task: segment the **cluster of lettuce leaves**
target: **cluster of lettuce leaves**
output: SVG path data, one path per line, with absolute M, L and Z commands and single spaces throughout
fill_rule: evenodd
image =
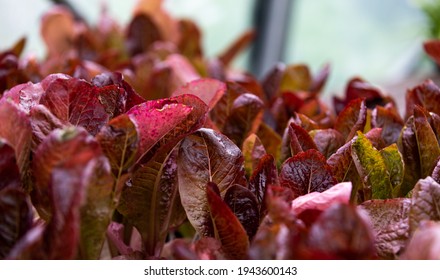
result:
M 160 1 L 140 1 L 129 25 L 123 29 L 104 13 L 98 24 L 92 27 L 76 20 L 69 12 L 58 7 L 43 17 L 42 34 L 48 49 L 48 56 L 42 61 L 20 57 L 25 40 L 0 55 L 0 259 L 436 259 L 440 257 L 440 145 L 440 89 L 430 80 L 406 91 L 406 116 L 400 116 L 393 100 L 376 87 L 359 78 L 350 79 L 343 98 L 334 98 L 332 108 L 322 102 L 319 96 L 329 74 L 328 65 L 313 75 L 306 65 L 277 65 L 260 81 L 248 74 L 230 69 L 229 64 L 252 38 L 252 33 L 246 33 L 221 55 L 207 60 L 203 55 L 200 30 L 191 20 L 173 19 L 161 8 Z M 436 44 L 427 52 L 436 55 Z

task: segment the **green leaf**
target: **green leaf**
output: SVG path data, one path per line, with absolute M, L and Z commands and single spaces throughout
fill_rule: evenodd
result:
M 410 230 L 412 234 L 419 226 L 422 221 L 440 221 L 440 184 L 436 182 L 433 178 L 428 176 L 428 177 L 424 179 L 420 179 L 415 186 L 413 191 L 412 198 L 411 207 L 409 215 Z
M 403 181 L 404 171 L 404 164 L 402 156 L 398 149 L 397 145 L 395 143 L 379 151 L 382 157 L 386 166 L 386 168 L 389 174 L 391 184 L 393 188 L 393 194 L 398 194 L 400 190 L 399 189 Z
M 176 157 L 176 151 L 174 149 L 169 153 L 160 153 L 147 163 L 137 166 L 131 177 L 131 180 L 127 183 L 122 192 L 118 211 L 132 224 L 137 228 L 142 237 L 146 251 L 150 256 L 159 257 L 170 227 L 180 225 L 186 217 L 180 201 L 178 189 Z
M 372 143 L 360 132 L 358 132 L 358 136 L 352 144 L 352 157 L 358 172 L 364 185 L 363 191 L 365 200 L 371 199 L 380 199 L 391 198 L 392 192 L 392 186 L 390 182 L 390 177 L 387 171 L 386 164 L 379 151 L 373 147 Z
M 209 213 L 214 229 L 214 236 L 221 242 L 224 253 L 228 259 L 243 259 L 247 258 L 247 254 L 249 247 L 248 235 L 238 219 L 232 211 L 219 195 L 217 186 L 213 183 L 209 182 L 206 187 L 206 194 Z
M 237 184 L 246 187 L 245 173 L 243 163 L 244 160 L 240 149 L 230 140 L 226 136 L 212 130 L 203 128 L 193 134 L 186 137 L 180 144 L 177 162 L 178 167 L 179 189 L 182 204 L 185 209 L 189 220 L 196 230 L 203 236 L 213 236 L 213 226 L 210 217 L 208 202 L 206 196 L 206 187 L 209 181 L 216 184 L 223 195 L 230 186 Z
M 244 164 L 247 177 L 250 177 L 253 171 L 258 165 L 258 163 L 262 157 L 266 154 L 266 151 L 258 136 L 256 134 L 252 134 L 247 137 L 243 143 L 242 154 L 243 152 L 244 160 Z

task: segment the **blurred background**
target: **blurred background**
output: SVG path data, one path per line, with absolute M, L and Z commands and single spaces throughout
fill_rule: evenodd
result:
M 171 15 L 181 18 L 191 18 L 199 25 L 203 33 L 203 43 L 206 56 L 211 57 L 218 55 L 243 32 L 254 27 L 258 32 L 253 48 L 248 50 L 234 63 L 235 67 L 251 72 L 261 78 L 278 60 L 287 63 L 306 63 L 314 73 L 327 62 L 331 64 L 331 74 L 325 90 L 324 98 L 336 94 L 342 94 L 346 83 L 350 78 L 357 75 L 374 84 L 396 95 L 404 94 L 405 89 L 418 83 L 434 71 L 434 66 L 425 55 L 422 48 L 422 42 L 428 38 L 437 36 L 435 28 L 436 19 L 432 10 L 440 5 L 438 0 L 331 0 L 185 0 L 164 0 L 164 5 Z M 39 0 L 0 0 L 1 13 L 0 22 L 0 50 L 10 47 L 20 38 L 24 36 L 28 38 L 25 54 L 44 58 L 45 51 L 39 30 L 41 16 L 57 1 Z M 131 17 L 136 0 L 72 0 L 68 2 L 91 24 L 97 23 L 103 2 L 107 4 L 109 13 L 122 25 L 126 24 Z

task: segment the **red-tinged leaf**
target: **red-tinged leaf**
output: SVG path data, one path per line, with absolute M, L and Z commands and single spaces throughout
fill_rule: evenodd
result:
M 320 127 L 316 122 L 305 115 L 300 113 L 296 113 L 293 120 L 294 120 L 295 123 L 299 125 L 304 129 L 309 132 L 316 129 L 319 129 Z
M 352 186 L 351 182 L 344 182 L 335 185 L 322 193 L 318 192 L 312 192 L 305 195 L 299 197 L 293 200 L 290 205 L 291 211 L 297 215 L 306 210 L 315 210 L 324 211 L 332 205 L 338 203 L 349 203 L 350 197 L 352 190 Z
M 212 110 L 219 100 L 222 98 L 226 91 L 226 84 L 220 81 L 208 78 L 205 78 L 193 81 L 179 88 L 174 92 L 173 92 L 172 96 L 176 96 L 184 94 L 192 94 L 200 98 L 204 103 L 208 105 L 210 111 Z
M 311 92 L 315 92 L 317 93 L 321 92 L 324 86 L 327 81 L 328 77 L 330 73 L 330 64 L 327 63 L 322 67 L 316 75 L 314 75 L 310 89 Z
M 308 242 L 311 258 L 316 259 L 370 259 L 375 258 L 376 253 L 374 245 L 374 239 L 373 234 L 365 219 L 360 214 L 353 205 L 341 204 L 336 204 L 331 206 L 319 216 L 318 220 L 311 226 L 308 238 Z
M 74 18 L 72 14 L 65 8 L 60 5 L 56 5 L 51 9 L 42 17 L 42 21 L 40 31 L 45 44 L 49 54 L 49 56 L 54 56 L 61 55 L 69 50 L 72 46 L 74 39 L 75 28 L 74 25 Z
M 182 19 L 178 21 L 179 26 L 179 30 L 182 34 L 178 43 L 178 47 L 181 53 L 185 56 L 191 59 L 197 58 L 203 56 L 202 45 L 202 35 L 200 30 L 196 23 L 188 19 Z
M 265 123 L 261 123 L 261 124 L 257 132 L 257 134 L 266 150 L 267 154 L 271 154 L 276 160 L 278 160 L 280 156 L 280 152 L 281 148 L 282 140 L 281 136 L 277 133 Z
M 21 109 L 22 109 L 28 114 L 32 107 L 33 107 L 39 103 L 41 97 L 44 92 L 41 83 L 34 84 L 31 82 L 27 82 L 29 83 L 17 85 L 4 93 L 4 98 L 10 100 L 19 105 Z
M 198 98 L 192 95 L 181 95 L 172 98 L 150 101 L 134 107 L 127 112 L 130 119 L 135 125 L 137 130 L 139 141 L 138 157 L 142 157 L 141 161 L 145 163 L 154 156 L 159 149 L 168 150 L 175 146 L 181 139 L 199 128 L 205 123 L 206 115 L 208 108 L 206 104 Z
M 162 39 L 162 35 L 156 24 L 151 17 L 145 14 L 137 14 L 131 21 L 128 27 L 127 32 L 127 37 L 126 42 L 128 51 L 132 57 L 133 56 L 145 52 L 153 43 Z
M 25 260 L 49 259 L 43 246 L 43 237 L 45 226 L 41 225 L 42 224 L 37 224 L 29 230 L 26 233 L 15 245 L 11 250 L 6 258 L 10 260 L 16 260 L 18 259 Z
M 260 160 L 266 153 L 266 151 L 258 136 L 255 134 L 251 134 L 244 140 L 243 145 L 242 151 L 244 158 L 244 164 L 246 172 L 247 177 L 249 178 L 254 170 L 256 169 Z
M 263 217 L 266 212 L 266 206 L 265 201 L 266 191 L 269 185 L 279 185 L 278 173 L 275 165 L 275 161 L 272 155 L 267 154 L 262 157 L 249 180 L 249 189 L 255 196 L 257 200 L 259 206 L 260 212 L 260 216 Z
M 200 76 L 194 67 L 189 61 L 188 59 L 183 56 L 179 54 L 172 54 L 167 57 L 165 61 L 163 62 L 165 66 L 169 67 L 172 71 L 173 75 L 172 76 L 171 85 L 172 83 L 171 92 L 172 92 L 176 89 L 190 82 L 201 78 Z
M 15 153 L 14 149 L 7 143 L 0 138 L 0 176 L 1 180 L 0 181 L 0 191 L 5 188 L 9 187 L 11 188 L 18 189 L 22 186 L 20 177 L 20 173 L 19 169 L 17 165 Z
M 319 129 L 317 130 L 313 130 L 309 132 L 309 134 L 313 140 L 316 146 L 316 149 L 320 151 L 327 159 L 332 155 L 341 147 L 345 144 L 345 139 L 340 132 L 334 129 Z
M 234 185 L 227 190 L 224 196 L 224 201 L 229 207 L 238 219 L 245 230 L 250 240 L 253 238 L 258 228 L 260 221 L 259 205 L 255 196 L 253 192 L 246 188 L 242 186 L 238 185 Z
M 36 150 L 39 144 L 41 144 L 50 133 L 52 131 L 56 129 L 60 129 L 64 127 L 64 124 L 55 116 L 43 105 L 37 105 L 32 107 L 29 114 L 30 122 L 32 129 L 32 150 Z
M 3 98 L 0 101 L 0 122 L 0 138 L 5 139 L 10 146 L 14 149 L 16 161 L 19 168 L 22 181 L 25 185 L 28 177 L 28 169 L 32 136 L 31 127 L 30 122 L 26 113 L 14 104 Z M 25 188 L 29 188 L 29 186 L 25 186 Z
M 97 87 L 83 80 L 72 78 L 70 79 L 57 79 L 50 84 L 41 98 L 40 103 L 45 106 L 58 118 L 64 122 L 69 122 L 74 125 L 79 126 L 83 126 L 87 131 L 93 135 L 97 134 L 102 126 L 106 124 L 111 118 L 118 115 L 124 111 L 124 106 L 120 99 L 121 89 L 114 85 L 103 87 Z
M 126 82 L 121 74 L 117 72 L 107 72 L 96 76 L 92 79 L 92 83 L 96 86 L 100 87 L 104 87 L 108 86 L 115 85 L 125 93 L 120 95 L 118 102 L 119 107 L 122 108 L 123 113 L 124 113 L 134 106 L 145 102 L 145 100 L 135 92 L 133 88 Z
M 252 94 L 246 93 L 241 95 L 233 102 L 230 113 L 226 120 L 225 124 L 222 130 L 223 133 L 227 136 L 237 145 L 241 147 L 244 140 L 252 133 L 256 133 L 262 120 L 264 104 L 258 97 Z
M 382 128 L 373 128 L 366 133 L 365 132 L 365 137 L 369 140 L 376 149 L 380 150 L 386 147 L 386 145 L 384 140 L 382 137 Z
M 358 130 L 363 132 L 366 123 L 367 113 L 367 109 L 365 105 L 365 101 L 359 98 L 350 102 L 338 116 L 334 128 L 339 131 L 343 135 L 346 140 L 346 142 L 353 138 Z
M 420 179 L 415 186 L 413 190 L 411 202 L 411 208 L 409 214 L 409 220 L 410 232 L 413 233 L 419 226 L 422 221 L 440 221 L 440 211 L 439 207 L 440 195 L 440 185 L 432 178 L 428 176 L 428 177 L 424 179 Z
M 178 189 L 176 157 L 176 152 L 158 154 L 146 164 L 137 166 L 130 179 L 126 184 L 122 192 L 118 210 L 127 220 L 137 228 L 141 235 L 144 243 L 146 253 L 152 257 L 159 257 L 167 235 L 170 228 L 180 225 L 186 217 L 185 212 L 181 204 Z
M 430 124 L 436 136 L 439 143 L 440 143 L 440 116 L 432 112 L 429 112 L 429 115 L 427 116 Z
M 284 76 L 283 76 L 279 90 L 280 92 L 291 91 L 307 91 L 310 89 L 312 82 L 312 77 L 308 67 L 302 64 L 295 64 L 287 66 L 284 72 Z
M 352 143 L 352 153 L 353 161 L 360 176 L 363 183 L 364 200 L 375 199 L 382 199 L 391 198 L 393 189 L 391 184 L 390 173 L 387 169 L 387 166 L 384 159 L 376 148 L 374 148 L 371 142 L 359 131 L 357 136 Z
M 225 93 L 216 104 L 214 108 L 210 112 L 210 118 L 221 131 L 225 124 L 227 119 L 231 112 L 232 106 L 234 102 L 241 94 L 246 93 L 246 90 L 241 86 L 236 83 L 230 82 L 226 82 L 227 89 Z
M 368 108 L 372 108 L 374 104 L 379 103 L 382 98 L 382 94 L 378 88 L 358 77 L 356 77 L 351 79 L 347 85 L 346 92 L 346 101 L 349 102 L 355 99 L 361 98 L 366 99 Z
M 431 176 L 436 182 L 440 184 L 440 157 L 439 157 L 436 162 L 436 164 L 433 171 Z
M 423 43 L 423 47 L 426 53 L 432 60 L 439 65 L 440 65 L 440 40 L 436 39 L 431 39 L 433 40 L 428 40 L 424 42 Z
M 253 40 L 255 36 L 255 32 L 253 30 L 249 30 L 245 32 L 232 43 L 230 47 L 225 50 L 219 57 L 220 61 L 226 66 L 230 64 L 238 54 L 244 50 Z
M 440 149 L 439 144 L 433 130 L 428 121 L 426 116 L 421 107 L 416 106 L 414 109 L 414 124 L 415 132 L 420 160 L 421 178 L 424 178 L 432 173 L 436 160 L 440 155 Z
M 32 201 L 40 216 L 45 220 L 49 221 L 52 214 L 50 199 L 50 182 L 53 169 L 63 162 L 71 158 L 75 155 L 91 150 L 95 150 L 100 151 L 99 144 L 83 129 L 70 127 L 63 129 L 57 129 L 51 132 L 36 150 L 34 154 L 32 169 L 34 174 L 38 174 L 35 178 L 35 187 L 32 192 Z
M 420 161 L 419 151 L 415 131 L 414 121 L 414 117 L 411 116 L 407 121 L 405 125 L 402 130 L 401 134 L 397 143 L 399 150 L 403 156 L 404 164 L 404 178 L 400 190 L 400 196 L 406 196 L 406 194 L 412 190 L 415 184 L 421 176 Z
M 123 114 L 113 119 L 106 125 L 102 129 L 96 136 L 97 141 L 99 142 L 104 154 L 106 155 L 109 160 L 113 174 L 116 180 L 116 186 L 119 186 L 118 182 L 123 174 L 125 173 L 134 165 L 139 146 L 138 133 L 134 124 L 127 115 Z
M 433 112 L 439 115 L 440 113 L 440 104 L 438 101 L 440 97 L 440 90 L 438 86 L 434 82 L 430 80 L 426 80 L 426 81 L 419 85 L 407 91 L 406 100 L 406 120 L 413 114 L 415 106 L 418 105 L 424 108 L 429 112 Z
M 243 157 L 239 148 L 230 140 L 225 136 L 219 133 L 209 129 L 201 129 L 193 134 L 186 137 L 181 143 L 179 149 L 179 154 L 177 160 L 179 184 L 179 189 L 182 204 L 185 209 L 189 220 L 196 230 L 203 236 L 213 236 L 213 230 L 209 214 L 208 204 L 206 196 L 206 185 L 210 182 L 216 183 L 222 196 L 228 188 L 236 184 L 246 187 L 245 173 L 243 163 Z
M 290 138 L 290 148 L 292 156 L 296 155 L 300 152 L 306 151 L 312 149 L 318 150 L 318 149 L 315 143 L 312 138 L 307 131 L 300 126 L 295 124 L 294 122 L 291 122 L 288 128 L 288 134 Z
M 226 258 L 231 259 L 245 259 L 247 256 L 249 245 L 249 240 L 245 230 L 240 222 L 229 207 L 222 199 L 218 193 L 217 186 L 211 182 L 206 185 L 206 193 L 210 218 L 214 227 L 214 236 L 221 242 Z
M 284 162 L 281 167 L 280 176 L 280 184 L 285 187 L 290 188 L 293 192 L 295 198 L 312 192 L 322 192 L 328 189 L 337 183 L 336 179 L 332 176 L 331 167 L 326 162 L 325 158 L 322 154 L 315 150 L 311 149 L 300 153 Z
M 22 190 L 15 188 L 6 188 L 4 189 L 0 189 L 0 225 L 1 223 L 0 232 L 0 259 L 5 259 L 8 255 L 14 246 L 26 233 L 32 226 L 33 214 L 32 207 L 30 203 L 29 198 Z
M 372 118 L 371 122 L 373 128 L 382 128 L 382 139 L 384 139 L 386 147 L 387 146 L 397 142 L 404 124 L 404 123 L 398 112 L 396 108 L 390 104 L 384 107 L 380 106 L 375 107 L 375 108 L 372 112 Z
M 351 172 L 349 171 L 355 168 L 351 154 L 352 146 L 352 141 L 345 144 L 338 149 L 335 153 L 328 158 L 327 163 L 331 168 L 333 174 L 337 181 L 341 182 L 350 181 L 351 178 L 348 176 Z
M 285 72 L 286 68 L 285 64 L 281 63 L 277 63 L 268 73 L 265 77 L 261 83 L 267 100 L 268 100 L 272 103 L 277 94 L 280 85 Z
M 439 252 L 440 248 L 440 242 L 439 238 L 440 234 L 440 225 L 438 222 L 428 221 L 423 221 L 413 235 L 406 247 L 406 249 L 401 259 L 412 260 L 439 260 L 440 258 Z
M 409 236 L 409 226 L 408 219 L 410 208 L 411 200 L 407 198 L 393 198 L 395 199 L 375 200 L 364 201 L 359 207 L 367 213 L 370 218 L 375 237 L 375 244 L 377 252 L 379 258 L 384 259 L 396 259 L 405 250 Z

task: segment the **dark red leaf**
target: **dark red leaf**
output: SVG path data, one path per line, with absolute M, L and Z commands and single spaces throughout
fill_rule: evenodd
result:
M 259 206 L 260 212 L 260 216 L 263 217 L 266 212 L 265 197 L 267 188 L 271 185 L 279 185 L 278 173 L 275 165 L 275 161 L 272 155 L 267 154 L 261 158 L 258 165 L 254 170 L 249 180 L 249 189 L 255 196 L 257 200 Z
M 300 153 L 284 162 L 281 167 L 280 176 L 280 183 L 281 185 L 291 189 L 296 197 L 312 192 L 322 192 L 328 189 L 337 183 L 336 179 L 332 176 L 331 167 L 326 162 L 325 158 L 322 154 L 315 150 L 311 149 Z
M 17 165 L 14 149 L 8 144 L 4 142 L 0 138 L 0 179 L 1 177 L 0 184 L 0 191 L 7 187 L 18 189 L 21 187 L 20 171 Z
M 267 100 L 271 103 L 272 103 L 278 92 L 278 89 L 281 83 L 282 78 L 284 74 L 286 67 L 283 63 L 277 63 L 268 73 L 265 77 L 261 83 Z
M 309 134 L 313 140 L 316 146 L 316 149 L 320 151 L 327 159 L 332 155 L 341 147 L 345 144 L 345 139 L 340 132 L 334 129 L 320 129 L 318 130 L 312 130 Z
M 411 201 L 407 198 L 394 198 L 396 199 L 374 200 L 364 201 L 359 207 L 361 209 L 366 211 L 371 221 L 375 236 L 375 244 L 378 255 L 381 259 L 396 259 L 405 250 L 409 236 L 409 224 L 408 219 Z
M 378 106 L 373 110 L 371 123 L 373 128 L 382 128 L 382 137 L 385 141 L 385 145 L 388 146 L 394 143 L 396 143 L 400 135 L 400 133 L 403 127 L 404 123 L 398 112 L 396 108 L 390 104 L 386 104 L 388 105 L 384 107 Z
M 206 197 L 206 185 L 210 182 L 216 183 L 223 197 L 227 189 L 232 186 L 237 184 L 242 186 L 246 186 L 245 173 L 243 163 L 244 159 L 240 150 L 234 143 L 225 136 L 219 133 L 209 129 L 201 129 L 193 134 L 186 137 L 180 144 L 177 162 L 178 167 L 179 189 L 182 204 L 185 209 L 189 220 L 196 230 L 203 236 L 213 236 L 213 230 Z
M 438 101 L 440 97 L 440 90 L 438 86 L 431 80 L 427 80 L 419 85 L 407 91 L 406 100 L 406 113 L 405 117 L 409 118 L 413 113 L 415 106 L 418 105 L 425 108 L 427 111 L 437 113 L 435 114 L 440 114 L 440 104 Z
M 315 143 L 312 138 L 307 131 L 298 125 L 293 122 L 291 122 L 288 128 L 288 134 L 290 138 L 290 148 L 292 156 L 294 156 L 300 152 L 306 151 L 312 149 L 318 150 L 318 149 Z
M 358 130 L 363 131 L 366 123 L 367 115 L 367 109 L 365 105 L 365 101 L 360 98 L 350 101 L 341 113 L 339 113 L 334 128 L 339 131 L 343 135 L 346 140 L 346 142 L 353 138 Z
M 15 188 L 5 188 L 0 190 L 0 259 L 6 258 L 13 247 L 26 233 L 31 228 L 33 220 L 33 213 L 29 198 L 22 190 Z
M 233 212 L 224 201 L 223 201 L 218 193 L 218 189 L 215 183 L 211 182 L 207 184 L 206 191 L 207 200 L 211 219 L 214 226 L 214 236 L 221 242 L 224 253 L 228 259 L 243 259 L 247 258 L 249 244 L 248 237 L 244 228 Z
M 30 122 L 32 129 L 32 150 L 36 150 L 39 144 L 41 144 L 50 133 L 50 132 L 54 130 L 63 128 L 65 124 L 64 124 L 55 116 L 43 105 L 37 105 L 32 107 L 29 114 Z
M 201 32 L 199 28 L 196 23 L 188 19 L 182 19 L 178 21 L 179 26 L 179 30 L 181 34 L 180 39 L 178 43 L 178 47 L 181 53 L 185 56 L 191 59 L 199 58 L 203 55 L 202 46 L 202 37 Z
M 145 52 L 153 43 L 162 39 L 162 35 L 160 31 L 151 17 L 145 14 L 137 14 L 131 21 L 128 27 L 127 36 L 126 43 L 127 41 L 127 48 L 129 52 L 132 56 Z
M 436 39 L 433 39 L 423 42 L 423 47 L 428 56 L 436 63 L 439 65 L 440 65 L 440 40 Z
M 242 186 L 238 185 L 234 185 L 227 190 L 224 196 L 224 200 L 238 219 L 242 225 L 251 241 L 258 228 L 260 220 L 259 205 L 255 196 L 253 192 L 246 188 Z
M 237 145 L 241 147 L 244 140 L 252 133 L 256 133 L 262 120 L 264 104 L 258 97 L 252 94 L 246 93 L 241 95 L 233 102 L 230 113 L 227 118 L 224 126 L 222 132 L 227 136 Z
M 344 204 L 335 204 L 322 213 L 316 222 L 311 226 L 308 238 L 308 242 L 310 253 L 310 257 L 316 259 L 370 259 L 375 258 L 376 252 L 374 246 L 374 238 L 371 230 L 362 216 L 358 212 L 355 206 Z

